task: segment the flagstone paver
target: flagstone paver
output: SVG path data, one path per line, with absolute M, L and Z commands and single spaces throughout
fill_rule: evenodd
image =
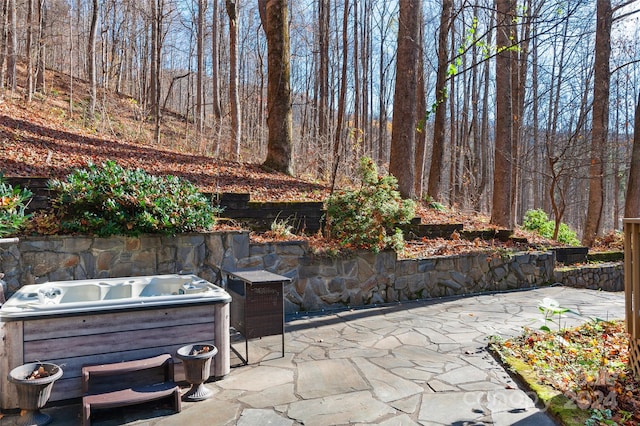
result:
M 297 393 L 305 399 L 317 398 L 332 395 L 340 394 L 369 389 L 370 387 L 355 367 L 349 360 L 340 359 L 338 360 L 329 360 L 304 362 L 298 365 Z
M 558 287 L 549 287 L 526 291 L 417 302 L 297 317 L 286 321 L 286 357 L 280 357 L 280 335 L 250 341 L 252 364 L 232 369 L 228 377 L 206 384 L 217 393 L 210 400 L 183 404 L 182 413 L 172 414 L 168 409 L 134 408 L 100 417 L 93 425 L 182 426 L 194 424 L 221 425 L 335 425 L 350 424 L 383 425 L 487 425 L 550 426 L 554 424 L 541 409 L 536 408 L 529 394 L 521 390 L 505 371 L 485 349 L 489 335 L 513 336 L 520 333 L 523 326 L 541 325 L 537 304 L 546 296 L 582 315 L 566 314 L 560 319 L 563 326 L 572 326 L 591 318 L 624 318 L 624 294 Z M 53 425 L 77 425 L 80 404 L 44 409 L 56 419 Z M 0 426 L 16 424 L 18 416 L 8 415 L 0 420 Z
M 353 423 L 374 422 L 388 415 L 396 413 L 394 409 L 388 405 L 383 403 L 378 400 L 368 391 L 355 392 L 328 396 L 320 399 L 299 401 L 292 404 L 288 412 L 291 417 L 299 421 L 306 426 L 316 426 L 337 425 Z
M 293 420 L 281 416 L 271 410 L 245 409 L 237 423 L 238 426 L 254 426 L 258 425 L 279 426 L 290 426 L 294 424 Z

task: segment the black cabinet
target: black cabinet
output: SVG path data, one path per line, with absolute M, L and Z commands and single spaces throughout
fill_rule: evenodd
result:
M 278 334 L 282 335 L 282 356 L 284 356 L 284 284 L 290 282 L 290 278 L 262 270 L 248 271 L 227 272 L 226 288 L 232 299 L 230 307 L 230 323 L 245 339 L 245 358 L 236 352 L 245 364 L 249 362 L 248 347 L 249 339 L 259 338 Z

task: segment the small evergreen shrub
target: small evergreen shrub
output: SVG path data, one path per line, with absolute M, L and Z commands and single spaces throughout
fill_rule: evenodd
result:
M 423 199 L 428 208 L 433 210 L 440 211 L 446 211 L 446 207 L 441 203 L 436 201 L 434 198 L 429 195 L 425 195 Z
M 8 184 L 0 174 L 0 237 L 6 237 L 17 233 L 24 225 L 30 216 L 25 214 L 25 210 L 28 203 L 33 194 L 27 189 L 21 189 Z
M 413 218 L 415 211 L 415 203 L 411 200 L 403 200 L 397 190 L 397 181 L 395 177 L 379 175 L 375 163 L 369 158 L 364 157 L 360 161 L 359 173 L 362 181 L 361 186 L 358 190 L 341 191 L 329 198 L 327 205 L 327 220 L 330 232 L 332 238 L 338 240 L 343 247 L 366 249 L 376 252 L 390 248 L 398 251 L 403 248 L 404 242 L 402 231 L 396 228 L 397 225 L 407 223 Z
M 213 207 L 208 199 L 197 191 L 196 187 L 186 180 L 173 176 L 153 176 L 140 169 L 124 169 L 113 161 L 107 161 L 100 166 L 90 163 L 86 168 L 77 170 L 67 176 L 66 180 L 50 180 L 49 187 L 57 194 L 52 201 L 61 219 L 61 227 L 64 231 L 96 234 L 100 236 L 119 235 L 138 235 L 144 233 L 172 234 L 210 229 L 215 224 L 216 216 L 219 211 Z
M 525 214 L 523 228 L 527 230 L 536 232 L 540 235 L 546 238 L 552 238 L 555 225 L 554 221 L 548 219 L 547 214 L 541 209 L 537 209 L 533 210 L 528 210 Z M 577 237 L 576 232 L 570 229 L 569 226 L 564 223 L 560 223 L 557 241 L 572 246 L 579 246 L 580 242 Z

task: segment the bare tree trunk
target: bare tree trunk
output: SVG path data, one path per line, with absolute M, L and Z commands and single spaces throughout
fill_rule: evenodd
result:
M 438 44 L 438 66 L 436 80 L 436 90 L 434 130 L 431 163 L 429 174 L 428 189 L 428 195 L 439 201 L 443 201 L 443 194 L 442 169 L 444 162 L 444 150 L 446 118 L 446 109 L 444 103 L 447 98 L 447 92 L 446 83 L 448 64 L 448 36 L 451 25 L 451 17 L 453 6 L 453 0 L 443 0 L 440 21 Z
M 627 218 L 640 218 L 640 92 L 639 94 L 635 109 L 634 126 L 634 134 L 629 175 L 625 200 L 625 207 L 624 216 Z
M 481 181 L 479 188 L 481 193 L 485 192 L 490 181 L 489 171 L 493 169 L 493 160 L 491 153 L 489 122 L 489 107 L 490 85 L 488 76 L 490 75 L 490 61 L 485 61 L 483 69 L 484 78 L 483 79 L 483 91 L 481 127 L 480 133 L 481 149 L 481 157 L 483 160 L 483 165 L 481 173 Z M 493 34 L 490 28 L 487 34 L 488 43 L 491 44 Z M 488 210 L 489 201 L 488 196 L 482 200 L 485 204 L 484 212 Z M 492 20 L 495 15 L 495 11 L 492 15 Z M 484 205 L 481 201 L 480 206 Z
M 589 195 L 584 233 L 581 243 L 586 246 L 592 246 L 598 233 L 602 216 L 603 202 L 604 148 L 606 144 L 608 131 L 608 125 L 610 86 L 610 66 L 612 15 L 611 0 L 597 0 L 597 24 L 594 69 L 594 90 L 593 97 L 591 157 L 589 169 Z
M 5 86 L 6 74 L 6 67 L 8 51 L 8 34 L 9 28 L 8 26 L 9 22 L 8 18 L 9 18 L 8 0 L 2 0 L 0 7 L 0 11 L 2 18 L 0 38 L 0 90 L 4 91 Z
M 472 188 L 467 195 L 470 199 L 471 205 L 476 211 L 480 211 L 481 200 L 483 193 L 481 188 L 483 165 L 485 160 L 482 155 L 482 147 L 484 144 L 480 137 L 481 131 L 480 109 L 481 81 L 479 75 L 481 68 L 478 64 L 473 66 L 471 80 L 471 113 L 470 127 L 469 131 L 472 145 L 469 171 Z M 472 45 L 472 56 L 475 61 L 478 56 L 478 49 L 477 42 Z M 473 12 L 477 17 L 479 7 L 477 1 L 475 2 Z
M 415 142 L 417 119 L 416 105 L 417 99 L 417 79 L 420 51 L 418 42 L 421 5 L 420 0 L 404 0 L 400 5 L 398 36 L 398 45 L 396 67 L 396 81 L 394 99 L 393 124 L 389 173 L 397 178 L 399 192 L 405 198 L 415 198 Z
M 232 136 L 234 148 L 235 160 L 240 161 L 241 135 L 241 119 L 238 80 L 238 15 L 238 1 L 226 0 L 226 7 L 229 18 L 229 36 L 230 64 L 229 91 L 230 101 L 232 132 Z
M 418 122 L 416 128 L 416 143 L 415 166 L 415 194 L 418 199 L 422 198 L 424 178 L 424 169 L 426 157 L 426 94 L 424 66 L 424 55 L 420 53 L 418 59 L 417 73 L 416 114 L 416 118 Z M 424 47 L 423 39 L 424 39 L 423 29 L 424 25 L 424 20 L 421 12 L 419 27 L 419 51 L 422 52 Z
M 68 26 L 69 34 L 69 96 L 69 113 L 73 115 L 74 91 L 74 69 L 75 71 L 74 62 L 74 31 L 73 20 L 69 18 L 69 28 Z
M 353 0 L 353 26 L 351 31 L 353 40 L 353 58 L 352 62 L 353 78 L 353 87 L 354 95 L 353 110 L 351 117 L 352 126 L 353 131 L 351 132 L 352 138 L 357 140 L 360 136 L 361 127 L 360 118 L 360 91 L 361 89 L 359 59 L 358 57 L 359 53 L 359 5 L 358 0 Z M 360 152 L 357 151 L 361 145 L 354 141 L 352 147 L 354 145 L 356 157 L 360 156 Z
M 202 133 L 204 128 L 205 103 L 204 94 L 204 50 L 205 28 L 206 0 L 198 0 L 198 10 L 196 20 L 196 58 L 197 62 L 196 79 L 196 98 L 195 121 L 198 137 L 202 137 Z
M 542 152 L 543 146 L 540 140 L 539 133 L 539 126 L 533 126 L 533 170 L 537 172 L 534 173 L 533 196 L 533 207 L 538 208 L 543 204 L 544 196 L 544 190 L 543 179 L 537 178 L 543 174 Z M 531 79 L 532 85 L 532 113 L 533 123 L 539 123 L 539 102 L 538 79 L 538 42 L 535 33 L 533 37 L 532 54 L 533 61 L 532 68 L 532 75 Z
M 269 130 L 267 158 L 262 165 L 287 174 L 292 174 L 292 114 L 290 80 L 290 54 L 288 5 L 287 0 L 259 0 L 259 5 L 261 20 L 266 34 L 268 49 L 268 59 L 267 122 Z
M 347 73 L 348 67 L 348 27 L 349 5 L 349 0 L 344 0 L 344 7 L 342 29 L 342 58 L 341 81 L 338 104 L 337 119 L 336 128 L 334 137 L 333 154 L 333 166 L 331 182 L 331 194 L 334 191 L 337 172 L 340 160 L 340 145 L 343 135 L 342 129 L 345 111 Z
M 511 53 L 510 49 L 511 43 L 512 22 L 514 15 L 515 2 L 511 0 L 496 0 L 496 16 L 497 28 L 496 41 L 498 51 L 495 62 L 496 88 L 495 155 L 493 201 L 491 216 L 491 224 L 511 229 L 513 225 L 511 209 L 512 175 L 512 131 L 513 127 L 512 94 Z
M 157 0 L 150 0 L 151 8 L 151 20 L 150 25 L 151 29 L 150 42 L 150 47 L 149 76 L 149 86 L 147 92 L 147 103 L 152 113 L 155 113 L 155 104 L 157 100 L 156 92 L 159 85 L 157 80 L 158 76 L 157 67 L 159 62 L 159 58 L 156 58 L 157 53 L 157 49 L 156 47 L 159 42 L 158 26 L 159 16 L 158 5 Z
M 17 58 L 17 17 L 16 0 L 8 0 L 8 33 L 7 52 L 7 87 L 13 92 L 15 92 L 17 87 L 17 74 L 16 70 Z
M 378 53 L 380 57 L 378 69 L 379 77 L 379 105 L 378 105 L 380 117 L 379 118 L 378 143 L 378 157 L 379 163 L 384 164 L 387 160 L 389 151 L 387 142 L 388 136 L 388 118 L 386 96 L 387 88 L 386 83 L 387 79 L 387 66 L 385 63 L 385 45 L 387 32 L 384 23 L 380 23 L 380 32 L 379 39 L 380 44 Z M 388 12 L 387 8 L 388 6 L 387 2 L 382 2 L 383 9 L 379 12 L 383 16 Z
M 151 52 L 151 65 L 150 88 L 149 92 L 150 96 L 150 104 L 154 121 L 154 139 L 156 144 L 160 144 L 161 107 L 160 103 L 161 95 L 161 73 L 163 17 L 163 0 L 152 0 L 152 9 Z
M 329 0 L 318 0 L 318 9 L 319 30 L 318 34 L 319 54 L 319 67 L 318 84 L 319 88 L 318 103 L 318 137 L 322 144 L 329 136 L 328 110 L 329 88 L 329 38 L 330 16 L 330 4 Z
M 219 122 L 221 118 L 220 93 L 219 81 L 220 77 L 219 70 L 219 51 L 218 40 L 219 36 L 218 19 L 218 0 L 212 0 L 213 17 L 212 26 L 212 61 L 211 65 L 212 69 L 212 105 L 213 115 L 216 121 Z
M 97 86 L 96 65 L 96 53 L 95 46 L 97 34 L 98 12 L 99 9 L 98 0 L 92 0 L 92 7 L 91 24 L 87 49 L 88 68 L 89 78 L 89 101 L 87 109 L 87 119 L 89 122 L 94 120 L 95 112 L 97 93 L 96 84 Z
M 45 0 L 38 0 L 38 42 L 37 59 L 38 57 L 36 76 L 36 90 L 45 91 L 45 78 L 46 44 L 46 36 L 45 32 L 46 28 L 46 7 Z
M 26 99 L 27 102 L 31 102 L 33 93 L 33 82 L 34 78 L 33 71 L 33 0 L 27 0 L 26 36 L 26 48 L 27 70 Z

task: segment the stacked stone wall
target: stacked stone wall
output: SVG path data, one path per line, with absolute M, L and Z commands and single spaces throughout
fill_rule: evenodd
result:
M 248 256 L 249 239 L 248 233 L 238 232 L 226 232 L 224 233 L 182 234 L 175 236 L 144 235 L 139 237 L 127 237 L 117 236 L 105 238 L 74 236 L 30 237 L 21 238 L 17 244 L 0 246 L 0 271 L 4 272 L 9 294 L 14 292 L 23 285 L 54 281 L 180 273 L 196 273 L 208 280 L 216 280 L 219 266 L 234 268 L 238 261 Z
M 554 272 L 554 280 L 567 286 L 577 288 L 583 288 L 607 291 L 624 291 L 624 267 L 623 262 L 610 262 L 587 265 L 582 265 L 578 267 L 567 267 L 557 268 Z
M 77 236 L 27 237 L 14 244 L 0 246 L 0 271 L 4 272 L 9 295 L 22 285 L 52 281 L 176 273 L 195 273 L 212 282 L 218 282 L 220 270 L 266 269 L 293 279 L 285 289 L 285 309 L 287 313 L 376 304 L 526 288 L 558 282 L 571 286 L 612 290 L 622 290 L 622 263 L 554 271 L 555 259 L 552 252 L 530 252 L 513 254 L 479 253 L 421 259 L 397 259 L 395 252 L 371 253 L 365 252 L 333 258 L 313 256 L 304 241 L 251 244 L 248 232 L 232 232 L 154 236 L 97 238 Z

